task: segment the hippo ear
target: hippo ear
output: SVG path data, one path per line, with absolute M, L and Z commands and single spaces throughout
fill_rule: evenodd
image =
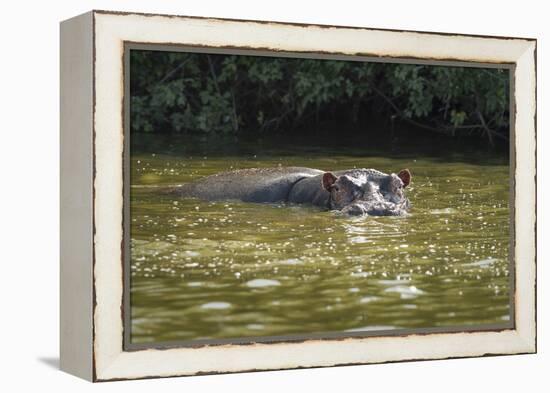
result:
M 406 187 L 410 184 L 412 177 L 410 172 L 408 169 L 404 169 L 400 171 L 397 176 L 401 179 L 404 185 L 404 187 Z
M 337 178 L 333 173 L 329 172 L 325 172 L 323 175 L 322 180 L 322 185 L 325 190 L 330 191 L 332 186 L 337 179 Z

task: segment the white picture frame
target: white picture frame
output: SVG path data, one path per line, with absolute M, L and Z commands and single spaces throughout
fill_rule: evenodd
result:
M 292 24 L 161 15 L 92 11 L 61 23 L 61 289 L 61 369 L 90 381 L 99 381 L 266 370 L 511 354 L 536 353 L 536 39 L 489 37 L 347 27 Z M 209 50 L 241 52 L 258 51 L 314 57 L 325 56 L 362 57 L 383 61 L 443 64 L 460 62 L 505 65 L 513 69 L 513 130 L 511 141 L 513 176 L 513 239 L 514 311 L 510 327 L 493 331 L 443 331 L 358 337 L 314 338 L 292 342 L 259 342 L 243 345 L 231 343 L 190 347 L 127 349 L 124 345 L 124 223 L 125 85 L 124 78 L 125 48 L 128 44 L 205 48 Z

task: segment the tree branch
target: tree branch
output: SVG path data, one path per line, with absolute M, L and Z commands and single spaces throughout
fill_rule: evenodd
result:
M 438 128 L 434 127 L 418 122 L 407 117 L 401 109 L 397 107 L 397 105 L 388 97 L 378 89 L 372 86 L 373 91 L 386 101 L 394 110 L 398 116 L 407 122 L 418 127 L 442 134 L 447 134 L 447 133 Z
M 211 60 L 210 55 L 207 55 L 208 63 L 209 63 L 209 67 L 213 80 L 215 88 L 218 94 L 221 96 L 221 92 L 219 87 L 213 64 Z
M 387 102 L 401 119 L 420 128 L 426 129 L 438 133 L 447 135 L 455 130 L 472 130 L 479 129 L 483 130 L 487 133 L 491 146 L 494 146 L 494 141 L 493 136 L 508 141 L 507 137 L 489 128 L 483 117 L 479 111 L 476 112 L 482 124 L 467 125 L 447 126 L 434 127 L 414 120 L 407 117 L 401 109 L 388 97 L 381 91 L 375 87 L 372 87 L 373 91 L 376 93 Z
M 162 84 L 178 71 L 182 68 L 183 68 L 185 64 L 189 61 L 190 58 L 187 58 L 176 67 L 167 73 L 157 84 L 157 85 L 161 85 Z

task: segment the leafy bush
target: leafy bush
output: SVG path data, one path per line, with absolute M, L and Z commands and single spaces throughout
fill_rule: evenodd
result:
M 341 126 L 352 126 L 360 123 L 361 114 L 369 111 L 389 119 L 399 118 L 431 131 L 449 135 L 478 135 L 493 145 L 495 138 L 507 139 L 509 123 L 509 71 L 502 69 L 378 63 L 269 57 L 162 52 L 132 50 L 131 55 L 131 130 L 137 132 L 213 133 L 236 134 L 247 132 L 287 132 L 291 130 L 311 128 L 337 117 Z

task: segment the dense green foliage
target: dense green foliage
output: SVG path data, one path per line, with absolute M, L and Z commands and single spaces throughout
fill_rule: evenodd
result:
M 351 129 L 360 129 L 374 117 L 387 119 L 392 125 L 396 119 L 408 122 L 431 131 L 451 135 L 476 135 L 493 145 L 496 139 L 507 139 L 509 122 L 509 75 L 508 70 L 498 69 L 378 63 L 284 58 L 147 51 L 131 51 L 131 129 L 138 132 L 215 133 L 237 134 L 251 132 L 287 132 L 298 129 L 310 132 L 328 124 Z

